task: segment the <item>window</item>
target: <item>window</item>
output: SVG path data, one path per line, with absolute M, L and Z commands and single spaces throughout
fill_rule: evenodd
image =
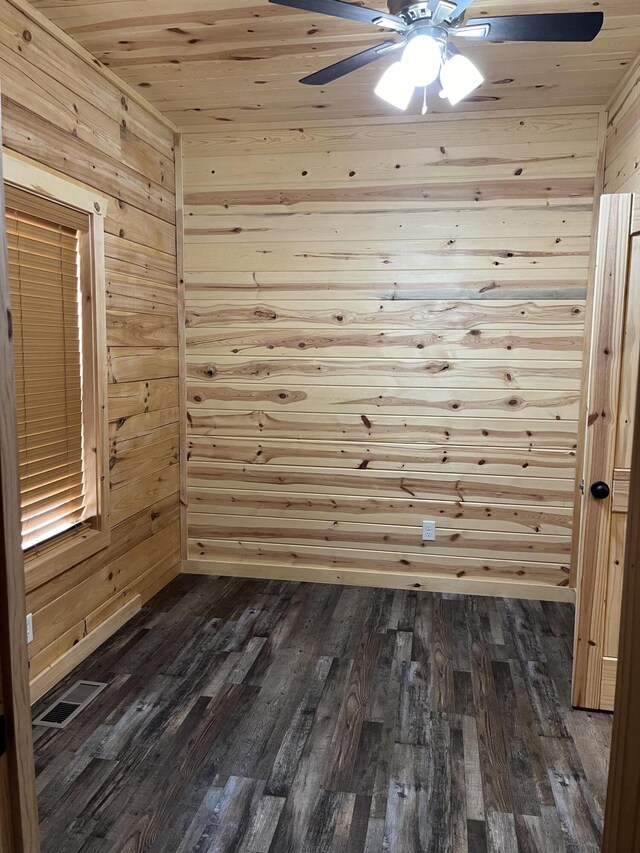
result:
M 82 418 L 82 392 L 79 257 L 79 234 L 88 231 L 87 217 L 8 186 L 5 193 L 10 292 L 12 309 L 13 346 L 18 428 L 23 550 L 47 541 L 59 534 L 71 530 L 82 522 L 85 508 L 84 461 Z
M 43 583 L 108 544 L 108 496 L 106 470 L 105 362 L 103 277 L 101 200 L 97 202 L 90 191 L 5 153 L 5 217 L 7 236 L 18 435 L 23 547 L 27 577 L 33 574 L 34 586 Z

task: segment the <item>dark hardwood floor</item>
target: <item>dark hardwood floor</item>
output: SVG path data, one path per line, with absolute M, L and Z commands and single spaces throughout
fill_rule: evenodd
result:
M 109 682 L 109 688 L 65 730 L 36 729 L 36 756 L 44 853 L 140 853 L 383 853 L 595 853 L 599 850 L 611 721 L 608 715 L 570 711 L 572 609 L 569 605 L 344 587 L 182 576 L 36 707 L 40 710 L 78 678 Z

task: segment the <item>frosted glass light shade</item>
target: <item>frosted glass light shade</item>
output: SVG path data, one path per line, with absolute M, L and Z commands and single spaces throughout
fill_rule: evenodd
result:
M 386 70 L 380 79 L 374 91 L 376 95 L 398 109 L 406 110 L 409 104 L 414 91 L 414 85 L 407 75 L 405 69 L 400 62 L 395 62 Z
M 430 36 L 426 35 L 416 35 L 409 42 L 403 52 L 401 63 L 414 87 L 422 87 L 430 85 L 437 78 L 442 62 L 442 48 L 440 43 Z
M 469 95 L 484 82 L 484 77 L 472 62 L 461 54 L 456 54 L 445 62 L 440 73 L 440 78 L 443 89 L 443 95 L 454 106 Z

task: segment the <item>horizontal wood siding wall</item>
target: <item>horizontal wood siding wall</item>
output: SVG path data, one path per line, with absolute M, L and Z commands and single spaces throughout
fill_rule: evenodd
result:
M 605 179 L 604 192 L 609 193 L 627 192 L 640 193 L 640 55 L 636 61 L 618 89 L 608 109 L 605 167 Z
M 170 128 L 49 32 L 4 0 L 0 0 L 0 73 L 3 97 L 4 145 L 88 185 L 111 197 L 106 225 L 107 329 L 109 376 L 110 464 L 112 546 L 42 586 L 28 583 L 27 610 L 33 612 L 34 640 L 29 646 L 31 672 L 36 696 L 63 674 L 65 657 L 75 645 L 93 635 L 105 640 L 109 625 L 117 626 L 119 612 L 138 597 L 138 606 L 179 571 L 179 499 L 178 351 L 174 163 L 174 137 Z M 92 647 L 91 638 L 82 648 Z
M 464 591 L 465 584 L 507 582 L 531 594 L 570 586 L 571 534 L 584 327 L 599 116 L 589 111 L 548 113 L 494 114 L 426 122 L 199 133 L 185 136 L 185 246 L 188 428 L 189 551 L 190 569 L 343 580 L 347 577 L 395 585 L 451 581 Z M 437 541 L 422 543 L 421 521 L 430 518 L 438 523 Z

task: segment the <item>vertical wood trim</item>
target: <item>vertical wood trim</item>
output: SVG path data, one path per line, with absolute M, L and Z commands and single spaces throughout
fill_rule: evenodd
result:
M 601 200 L 601 215 L 598 235 L 591 346 L 587 395 L 588 405 L 585 468 L 585 502 L 580 531 L 580 584 L 578 590 L 573 689 L 572 704 L 581 707 L 599 708 L 602 660 L 602 649 L 610 525 L 610 500 L 598 501 L 589 496 L 589 485 L 598 479 L 612 484 L 615 449 L 615 434 L 618 405 L 632 202 L 632 195 L 604 195 Z
M 640 234 L 640 195 L 635 193 L 632 214 L 631 232 L 633 236 Z
M 580 533 L 584 501 L 580 485 L 585 475 L 586 432 L 587 428 L 588 396 L 590 359 L 593 329 L 595 282 L 597 253 L 597 236 L 599 232 L 599 224 L 602 198 L 604 186 L 606 149 L 607 112 L 603 110 L 599 113 L 598 126 L 598 140 L 597 165 L 592 222 L 592 237 L 590 250 L 587 295 L 585 310 L 585 335 L 581 387 L 582 391 L 578 427 L 578 441 L 576 453 L 576 473 L 573 520 L 572 527 L 573 532 L 570 571 L 570 587 L 577 588 L 580 582 Z
M 182 561 L 186 560 L 188 555 L 188 533 L 187 448 L 187 399 L 186 376 L 186 334 L 184 260 L 184 195 L 182 135 L 175 134 L 175 169 L 176 227 L 176 240 L 178 335 L 178 385 L 179 389 L 180 431 L 180 480 L 180 552 Z
M 91 296 L 93 309 L 91 315 L 93 324 L 91 345 L 94 393 L 90 398 L 94 401 L 95 408 L 94 425 L 94 436 L 96 455 L 96 487 L 98 503 L 97 512 L 100 523 L 100 530 L 110 537 L 109 500 L 109 461 L 107 404 L 108 396 L 107 377 L 108 373 L 106 329 L 106 284 L 105 259 L 104 215 L 93 214 L 91 218 L 92 238 L 91 244 L 92 254 Z
M 23 853 L 36 853 L 40 850 L 29 694 L 25 621 L 25 588 L 21 536 L 15 391 L 11 337 L 11 319 L 4 215 L 0 223 L 0 508 L 2 521 L 0 525 L 0 676 L 2 680 L 2 694 L 8 732 L 7 762 L 10 787 L 8 794 L 11 808 L 14 850 Z M 4 210 L 4 190 L 0 163 L 0 209 Z
M 107 386 L 106 301 L 104 217 L 94 212 L 90 221 L 90 234 L 81 235 L 83 267 L 81 274 L 81 282 L 83 337 L 83 399 L 91 403 L 91 409 L 83 412 L 85 435 L 86 471 L 89 482 L 94 484 L 92 503 L 87 505 L 87 515 L 97 517 L 97 530 L 104 535 L 94 547 L 105 547 L 109 544 L 110 534 L 109 509 L 109 459 L 107 407 Z
M 620 638 L 608 791 L 607 795 L 604 832 L 603 853 L 638 853 L 640 849 L 640 727 L 638 723 L 638 709 L 640 705 L 640 425 L 640 392 L 636 397 L 635 420 L 630 481 L 629 508 L 625 549 Z M 640 383 L 640 364 L 635 371 Z

